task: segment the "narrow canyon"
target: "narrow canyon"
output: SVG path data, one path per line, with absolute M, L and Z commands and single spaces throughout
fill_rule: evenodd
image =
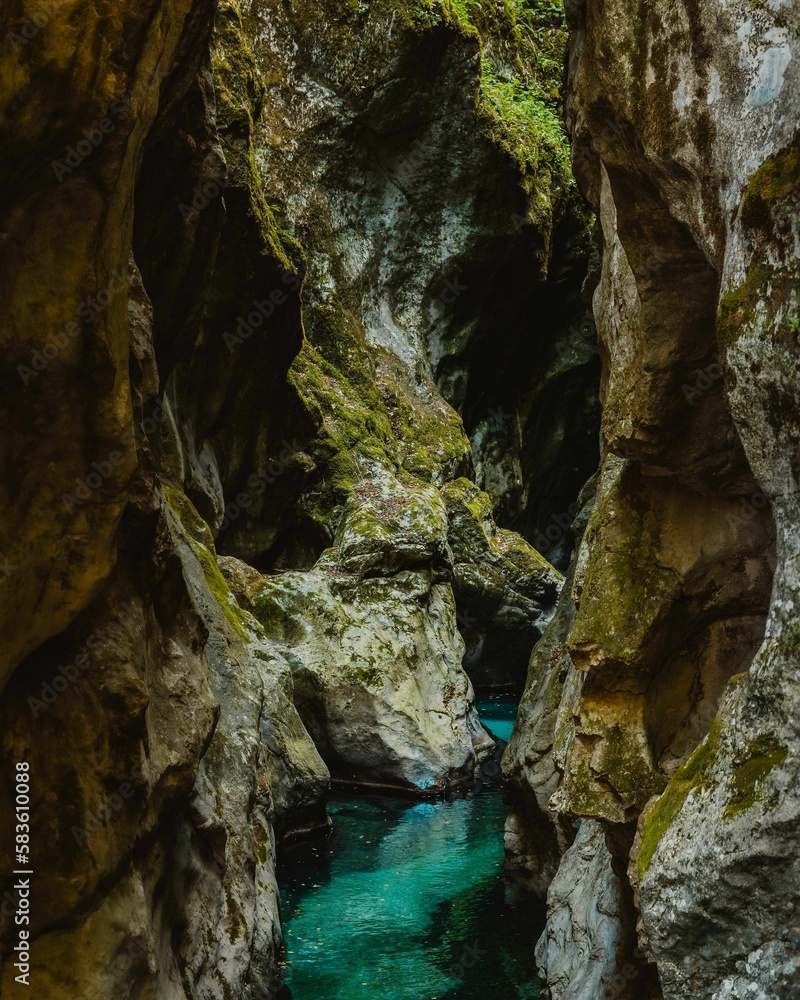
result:
M 3 0 L 0 4 L 0 624 L 0 999 L 60 1000 L 800 1000 L 800 0 Z

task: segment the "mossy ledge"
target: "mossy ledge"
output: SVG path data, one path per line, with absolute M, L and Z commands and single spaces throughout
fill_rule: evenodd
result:
M 711 778 L 720 754 L 721 722 L 718 717 L 705 740 L 677 772 L 658 801 L 647 816 L 637 862 L 637 868 L 640 879 L 644 876 L 663 836 L 675 820 L 693 790 L 716 786 L 718 776 Z M 773 737 L 767 735 L 750 741 L 731 763 L 727 779 L 728 791 L 723 816 L 731 821 L 763 800 L 759 786 L 774 768 L 787 759 L 789 750 Z
M 644 876 L 664 834 L 674 821 L 692 791 L 706 786 L 719 750 L 721 723 L 718 717 L 705 740 L 679 769 L 667 786 L 663 794 L 647 816 L 637 862 L 637 868 L 640 880 Z
M 259 626 L 239 606 L 232 594 L 219 568 L 210 530 L 188 498 L 179 489 L 169 484 L 163 484 L 163 491 L 166 504 L 175 513 L 186 533 L 186 539 L 199 562 L 206 582 L 222 612 L 230 625 L 239 637 L 246 642 L 252 641 L 252 632 Z

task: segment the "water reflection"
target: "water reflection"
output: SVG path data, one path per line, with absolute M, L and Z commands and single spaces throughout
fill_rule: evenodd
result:
M 283 997 L 297 1000 L 526 1000 L 539 996 L 532 950 L 545 916 L 540 905 L 515 890 L 502 875 L 504 810 L 494 766 L 486 769 L 490 780 L 476 794 L 451 802 L 419 803 L 387 798 L 338 798 L 330 804 L 335 827 L 331 839 L 309 849 L 305 856 L 281 863 L 281 890 L 287 953 Z M 516 708 L 512 701 L 479 704 L 487 725 L 497 737 L 509 735 Z

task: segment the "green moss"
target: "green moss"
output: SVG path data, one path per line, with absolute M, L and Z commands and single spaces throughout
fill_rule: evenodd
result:
M 603 761 L 604 767 L 613 786 L 619 795 L 627 802 L 634 802 L 640 809 L 652 796 L 664 790 L 665 778 L 654 769 L 647 753 L 643 752 L 637 743 L 632 740 L 633 726 L 624 716 L 623 721 L 614 723 L 604 734 Z
M 177 515 L 187 533 L 197 542 L 213 550 L 213 536 L 209 525 L 205 522 L 189 499 L 181 489 L 168 482 L 162 482 L 162 488 L 165 502 Z
M 244 641 L 249 642 L 251 638 L 250 623 L 247 617 L 233 597 L 227 584 L 219 568 L 215 555 L 204 545 L 191 538 L 190 544 L 202 567 L 205 579 L 219 606 L 232 628 Z
M 800 624 L 796 625 L 787 623 L 778 633 L 776 637 L 769 639 L 769 646 L 770 654 L 774 653 L 779 655 L 784 658 L 793 657 L 800 653 Z
M 533 188 L 543 167 L 553 172 L 557 178 L 569 184 L 571 177 L 568 141 L 562 121 L 539 88 L 518 79 L 504 80 L 493 71 L 489 60 L 483 60 L 482 92 L 498 126 L 493 134 L 512 156 L 526 177 L 529 190 Z
M 458 561 L 475 561 L 487 554 L 503 567 L 504 575 L 520 583 L 522 579 L 534 580 L 548 574 L 555 580 L 562 579 L 561 574 L 523 538 L 515 532 L 497 527 L 494 521 L 492 500 L 488 495 L 468 479 L 460 478 L 445 485 L 441 490 L 450 523 L 449 540 Z M 484 564 L 483 571 L 488 574 L 490 565 Z
M 445 401 L 434 396 L 426 402 L 422 399 L 417 389 L 410 384 L 409 374 L 402 361 L 385 349 L 378 349 L 379 363 L 376 386 L 386 409 L 402 466 L 408 473 L 430 483 L 444 469 L 449 475 L 458 474 L 469 462 L 470 446 L 461 418 Z
M 588 564 L 584 592 L 569 643 L 577 662 L 577 649 L 584 643 L 602 647 L 607 658 L 626 665 L 640 663 L 642 647 L 655 621 L 670 601 L 676 587 L 675 573 L 662 565 L 661 519 L 647 508 L 647 493 L 640 488 L 638 471 L 629 467 L 593 510 L 587 530 L 591 555 Z
M 562 8 L 554 4 L 517 0 L 512 4 L 513 26 L 516 53 L 515 72 L 508 74 L 507 61 L 502 64 L 495 59 L 493 47 L 486 47 L 482 61 L 481 108 L 489 136 L 509 153 L 523 176 L 523 185 L 530 198 L 530 221 L 542 229 L 547 241 L 553 228 L 570 204 L 574 212 L 588 223 L 588 215 L 578 194 L 572 173 L 569 143 L 561 117 L 561 97 L 568 38 L 568 33 Z
M 446 23 L 468 34 L 485 35 L 498 20 L 509 22 L 512 9 L 512 5 L 503 1 L 496 3 L 491 0 L 328 0 L 326 12 L 338 25 L 340 29 L 354 30 L 363 26 L 369 17 L 391 15 L 398 22 L 408 29 L 419 32 L 429 30 L 441 24 Z
M 647 818 L 637 863 L 640 878 L 644 876 L 662 837 L 674 821 L 692 790 L 708 786 L 714 765 L 719 755 L 719 743 L 722 722 L 718 717 L 705 741 L 677 772 Z M 734 760 L 729 782 L 728 800 L 724 812 L 725 817 L 732 818 L 753 807 L 759 800 L 759 785 L 771 770 L 787 758 L 788 749 L 769 735 L 750 742 L 739 760 Z
M 455 471 L 466 464 L 470 446 L 460 418 L 444 401 L 424 401 L 410 382 L 402 361 L 383 349 L 367 344 L 360 324 L 337 298 L 329 298 L 306 309 L 306 340 L 293 363 L 288 376 L 302 411 L 310 416 L 315 432 L 313 452 L 322 473 L 300 502 L 304 512 L 321 523 L 334 524 L 336 511 L 346 503 L 356 484 L 372 477 L 377 465 L 402 478 L 409 490 L 447 470 Z
M 551 573 L 556 580 L 563 580 L 563 575 L 557 570 L 535 549 L 518 533 L 505 529 L 498 529 L 495 538 L 495 548 L 507 561 L 511 563 L 522 573 L 531 577 Z
M 741 217 L 745 226 L 752 230 L 771 228 L 773 210 L 782 203 L 800 196 L 800 140 L 767 159 L 751 177 L 744 192 L 741 207 Z
M 194 505 L 185 494 L 170 483 L 163 483 L 162 487 L 166 503 L 177 515 L 187 535 L 187 539 L 203 570 L 203 575 L 217 603 L 233 629 L 246 642 L 250 642 L 252 628 L 255 623 L 250 620 L 235 600 L 219 567 L 210 528 L 198 513 Z
M 743 334 L 751 335 L 774 329 L 774 338 L 785 340 L 793 349 L 796 345 L 797 333 L 792 324 L 792 303 L 797 303 L 800 286 L 800 268 L 796 261 L 791 261 L 785 270 L 763 263 L 758 263 L 749 271 L 746 279 L 740 286 L 727 294 L 721 301 L 717 317 L 717 342 L 721 351 L 729 350 Z M 774 316 L 787 316 L 783 324 L 774 324 Z
M 314 451 L 324 462 L 324 474 L 301 501 L 304 512 L 324 523 L 330 523 L 334 510 L 345 503 L 354 485 L 369 475 L 372 461 L 393 469 L 398 464 L 392 453 L 392 431 L 388 416 L 375 392 L 361 389 L 322 355 L 313 345 L 306 341 L 294 361 L 288 377 L 304 409 L 311 417 L 317 430 Z M 366 352 L 361 352 L 362 358 L 366 361 Z
M 329 46 L 359 50 L 359 60 L 353 71 L 353 87 L 363 86 L 383 65 L 371 66 L 372 50 L 363 44 L 370 23 L 377 32 L 389 17 L 395 32 L 401 26 L 416 33 L 447 25 L 474 39 L 482 56 L 478 108 L 485 134 L 508 153 L 522 173 L 524 186 L 531 199 L 530 221 L 543 228 L 547 239 L 554 219 L 558 221 L 569 202 L 580 217 L 588 217 L 571 173 L 569 145 L 561 119 L 562 91 L 569 34 L 562 5 L 546 0 L 388 0 L 336 0 L 326 5 L 326 28 Z M 319 10 L 313 3 L 295 3 L 291 16 L 301 29 L 317 31 Z
M 210 528 L 200 516 L 194 506 L 181 490 L 170 484 L 164 483 L 162 487 L 166 504 L 175 512 L 187 534 L 187 539 L 203 570 L 205 579 L 221 610 L 233 628 L 244 641 L 249 642 L 251 638 L 251 629 L 254 624 L 234 599 L 218 565 Z
M 637 868 L 640 879 L 644 876 L 664 834 L 674 821 L 692 790 L 703 787 L 707 784 L 713 765 L 718 756 L 721 721 L 717 719 L 705 740 L 685 763 L 676 773 L 647 817 L 637 861 Z
M 736 765 L 730 780 L 730 792 L 724 815 L 729 817 L 735 816 L 753 807 L 759 799 L 758 786 L 771 771 L 788 757 L 788 749 L 772 737 L 768 736 L 748 743 L 746 758 L 742 763 Z
M 356 663 L 352 663 L 343 671 L 343 675 L 346 680 L 355 685 L 368 687 L 380 683 L 382 679 L 382 673 L 379 667 L 372 657 L 369 662 L 360 661 Z
M 306 635 L 302 622 L 305 617 L 312 618 L 315 609 L 307 606 L 314 600 L 295 587 L 291 573 L 266 580 L 256 593 L 250 597 L 250 609 L 268 637 L 286 644 L 294 645 L 301 642 Z
M 717 342 L 720 349 L 726 350 L 734 344 L 743 330 L 751 326 L 755 313 L 759 308 L 763 300 L 762 296 L 770 280 L 773 269 L 766 264 L 760 263 L 751 269 L 745 281 L 737 288 L 727 294 L 721 301 L 717 321 Z
M 762 262 L 751 268 L 744 282 L 725 296 L 720 305 L 717 324 L 717 340 L 721 349 L 727 349 L 734 344 L 742 332 L 754 333 L 774 316 L 785 315 L 788 303 L 797 302 L 798 279 L 800 275 L 796 261 L 790 259 L 784 267 L 772 266 Z M 800 199 L 800 142 L 795 142 L 764 162 L 749 180 L 742 199 L 741 216 L 743 225 L 755 240 L 763 238 L 763 234 L 772 232 L 779 217 L 793 215 Z M 796 339 L 797 329 L 792 321 L 795 314 L 790 311 L 781 335 L 786 339 Z
M 215 27 L 212 61 L 217 99 L 217 121 L 221 133 L 226 136 L 226 157 L 229 177 L 233 179 L 232 187 L 242 188 L 247 192 L 250 212 L 264 241 L 264 254 L 277 262 L 284 272 L 295 275 L 302 269 L 304 255 L 298 242 L 277 224 L 273 207 L 265 200 L 264 187 L 256 160 L 253 142 L 256 120 L 260 114 L 266 92 L 265 81 L 250 39 L 260 37 L 260 27 L 253 11 L 244 12 L 236 0 L 222 0 Z

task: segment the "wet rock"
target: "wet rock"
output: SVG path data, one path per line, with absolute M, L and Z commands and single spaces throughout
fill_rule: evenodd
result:
M 593 303 L 604 367 L 602 379 L 604 456 L 597 503 L 578 555 L 572 592 L 577 611 L 566 645 L 581 682 L 566 685 L 553 752 L 559 785 L 548 806 L 566 816 L 599 818 L 611 829 L 639 824 L 629 870 L 640 908 L 642 947 L 657 963 L 664 997 L 672 1000 L 733 995 L 790 996 L 795 968 L 791 942 L 784 936 L 797 911 L 796 729 L 794 651 L 796 475 L 788 456 L 795 454 L 797 265 L 797 37 L 786 5 L 759 9 L 655 3 L 646 10 L 623 0 L 602 7 L 574 5 L 569 108 L 576 174 L 598 212 L 602 233 L 602 270 Z
M 569 710 L 576 702 L 581 688 L 581 676 L 572 662 L 566 642 L 574 621 L 576 611 L 573 594 L 576 564 L 573 560 L 561 590 L 554 615 L 532 652 L 525 689 L 521 698 L 516 725 L 503 760 L 503 773 L 506 797 L 511 807 L 505 830 L 506 866 L 532 891 L 544 896 L 558 869 L 561 857 L 573 841 L 575 831 L 573 822 L 560 814 L 551 800 L 561 784 L 562 773 L 558 765 L 556 750 L 570 724 Z M 584 487 L 579 502 L 581 509 L 573 525 L 576 539 L 580 541 L 592 508 L 597 484 L 593 479 Z
M 255 998 L 274 989 L 280 930 L 274 873 L 276 837 L 327 825 L 324 799 L 330 778 L 292 704 L 289 665 L 271 648 L 258 624 L 236 605 L 217 567 L 208 529 L 184 497 L 173 490 L 158 517 L 144 557 L 125 556 L 128 572 L 118 568 L 112 590 L 73 625 L 66 643 L 42 649 L 14 679 L 14 698 L 5 701 L 4 753 L 30 762 L 40 804 L 32 823 L 31 844 L 48 845 L 54 874 L 43 874 L 48 893 L 39 897 L 33 925 L 40 988 L 51 997 L 121 995 L 133 985 L 144 996 L 185 996 L 182 984 L 188 968 L 200 995 L 224 996 L 227 989 Z M 154 597 L 142 599 L 137 589 L 143 573 L 152 581 Z M 11 989 L 14 971 L 8 959 L 2 966 L 4 989 Z M 63 672 L 58 669 L 58 651 L 70 654 Z M 4 778 L 3 796 L 12 794 Z

